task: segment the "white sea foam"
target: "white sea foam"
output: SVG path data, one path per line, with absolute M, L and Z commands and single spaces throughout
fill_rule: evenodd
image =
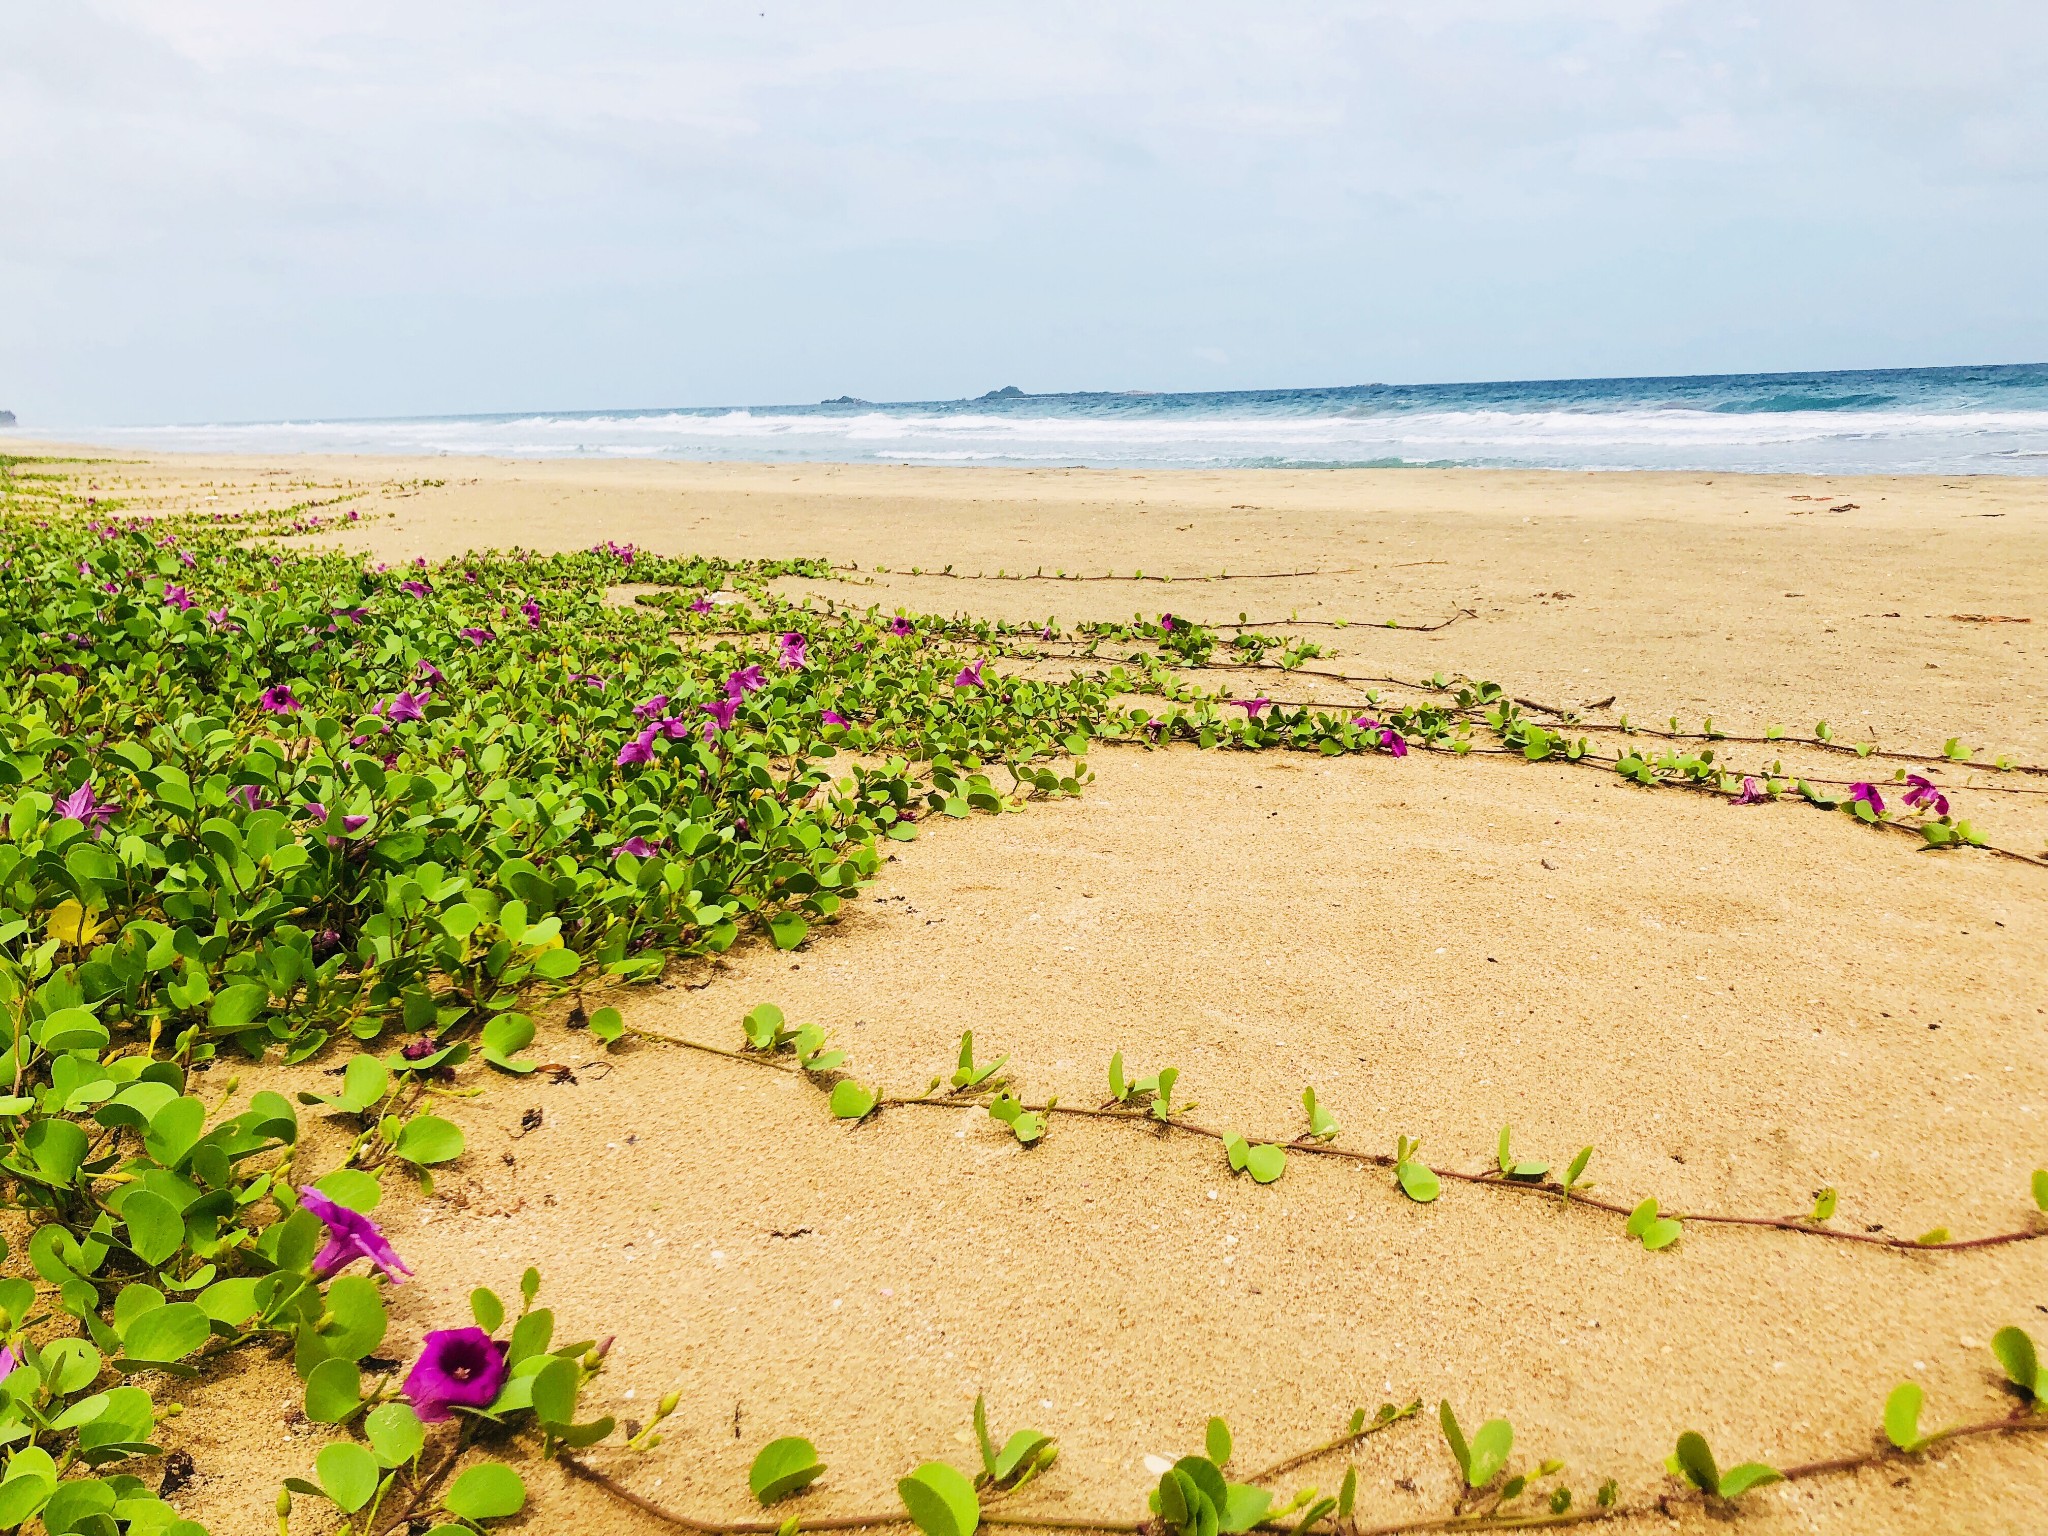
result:
M 85 440 L 147 448 L 260 453 L 277 451 L 911 462 L 1184 466 L 1445 463 L 1564 468 L 1681 468 L 1780 471 L 1899 471 L 2043 473 L 2048 461 L 2048 391 L 2030 381 L 2020 388 L 1979 387 L 1967 405 L 1929 387 L 1892 408 L 1862 406 L 1857 395 L 1835 409 L 1776 409 L 1783 396 L 1727 389 L 1720 409 L 1610 397 L 1584 386 L 1444 386 L 1435 393 L 1451 396 L 1526 391 L 1528 404 L 1425 400 L 1427 389 L 1392 399 L 1367 392 L 1302 392 L 1255 397 L 1029 397 L 996 405 L 668 410 L 103 429 L 73 433 Z

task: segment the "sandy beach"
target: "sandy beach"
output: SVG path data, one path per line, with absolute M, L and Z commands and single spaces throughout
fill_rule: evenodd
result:
M 790 584 L 840 604 L 1069 623 L 1172 612 L 1209 625 L 1245 619 L 1322 648 L 1299 669 L 1243 674 L 1243 694 L 1335 704 L 1439 673 L 1488 680 L 1616 739 L 1624 722 L 1764 739 L 1775 726 L 1939 757 L 1952 739 L 1975 757 L 1925 767 L 1997 850 L 1938 852 L 1791 804 L 1738 807 L 1552 761 L 1101 749 L 1081 798 L 931 827 L 795 953 L 747 945 L 609 998 L 638 1030 L 731 1046 L 757 1003 L 829 1025 L 867 1079 L 908 1094 L 949 1069 L 963 1028 L 1031 1095 L 1100 1103 L 1112 1051 L 1146 1071 L 1173 1064 L 1203 1123 L 1291 1138 L 1310 1084 L 1353 1149 L 1388 1154 L 1405 1134 L 1438 1163 L 1484 1171 L 1504 1123 L 1522 1152 L 1560 1165 L 1589 1143 L 1598 1195 L 1680 1211 L 1798 1216 L 1834 1186 L 1845 1230 L 1965 1238 L 2038 1224 L 2027 1179 L 2048 1157 L 2048 866 L 2048 777 L 1990 766 L 2048 764 L 2048 482 L 1452 471 L 1132 472 L 453 459 L 143 457 L 12 443 L 88 461 L 67 468 L 135 512 L 305 507 L 324 527 L 305 539 L 394 563 L 481 548 L 584 549 L 607 538 L 666 553 L 827 558 L 844 580 Z M 1059 1438 L 1059 1465 L 1013 1504 L 1043 1516 L 1140 1512 L 1153 1458 L 1197 1450 L 1210 1414 L 1228 1418 L 1248 1467 L 1331 1438 L 1354 1406 L 1426 1405 L 1357 1449 L 1362 1519 L 1390 1523 L 1447 1509 L 1455 1474 L 1432 1415 L 1510 1418 L 1518 1456 L 1563 1458 L 1582 1507 L 1609 1476 L 1628 1498 L 1654 1495 L 1675 1435 L 1696 1428 L 1729 1461 L 1807 1462 L 1868 1449 L 1893 1384 L 1921 1382 L 1930 1426 L 2003 1412 L 1987 1339 L 2011 1322 L 2048 1334 L 2048 1243 L 1915 1253 L 1767 1228 L 1689 1226 L 1673 1249 L 1649 1254 L 1610 1215 L 1463 1184 L 1418 1207 L 1371 1165 L 1301 1155 L 1273 1187 L 1233 1177 L 1213 1141 L 1075 1119 L 1025 1150 L 978 1109 L 903 1107 L 846 1127 L 802 1081 L 645 1040 L 602 1052 L 555 1001 L 534 1054 L 568 1072 L 464 1078 L 469 1155 L 386 1223 L 422 1278 L 395 1293 L 392 1355 L 535 1264 L 567 1337 L 617 1337 L 591 1397 L 624 1420 L 674 1388 L 683 1404 L 654 1452 L 594 1451 L 593 1463 L 651 1500 L 702 1518 L 747 1518 L 746 1462 L 771 1435 L 806 1434 L 831 1469 L 804 1506 L 823 1515 L 883 1506 L 913 1464 L 965 1456 L 976 1393 L 1000 1431 L 1029 1425 Z M 2048 1493 L 2048 1435 L 1953 1445 L 1920 1463 L 1758 1492 L 1743 1529 L 1864 1535 L 2028 1530 Z M 218 1534 L 273 1531 L 276 1484 L 306 1466 L 328 1431 L 299 1419 L 290 1360 L 272 1360 L 194 1388 L 191 1512 Z M 666 1527 L 549 1467 L 522 1528 L 566 1536 Z M 1855 780 L 1861 759 L 1759 740 L 1715 743 L 1730 764 Z M 319 1083 L 319 1063 L 241 1072 L 241 1091 Z M 1298 1475 L 1333 1490 L 1347 1459 L 1332 1454 Z M 1706 1530 L 1698 1509 L 1622 1528 Z

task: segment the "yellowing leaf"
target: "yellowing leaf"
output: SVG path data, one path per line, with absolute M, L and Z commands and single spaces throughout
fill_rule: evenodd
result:
M 83 947 L 96 943 L 104 931 L 96 913 L 89 913 L 76 899 L 67 899 L 56 907 L 49 918 L 47 931 L 50 936 L 64 943 Z

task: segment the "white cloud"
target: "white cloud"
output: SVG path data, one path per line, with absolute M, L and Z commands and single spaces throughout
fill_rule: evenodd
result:
M 2026 0 L 1948 8 L 1835 0 L 1791 6 L 1453 0 L 1350 4 L 728 5 L 125 2 L 11 9 L 0 23 L 0 284 L 32 301 L 0 335 L 0 390 L 33 418 L 84 420 L 939 393 L 1015 378 L 1032 386 L 1305 383 L 1376 377 L 1934 361 L 2048 352 L 2037 274 L 2048 211 L 2048 12 Z

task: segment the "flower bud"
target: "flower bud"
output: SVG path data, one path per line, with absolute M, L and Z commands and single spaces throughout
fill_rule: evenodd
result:
M 661 1398 L 658 1405 L 658 1416 L 664 1418 L 675 1412 L 679 1405 L 681 1395 L 679 1391 L 671 1391 Z

